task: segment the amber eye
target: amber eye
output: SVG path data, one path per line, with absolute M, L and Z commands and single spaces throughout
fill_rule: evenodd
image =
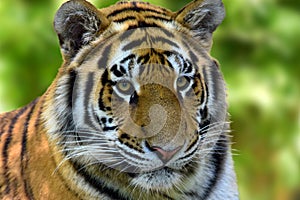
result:
M 128 81 L 126 79 L 125 81 L 121 81 L 117 83 L 117 87 L 119 91 L 123 93 L 123 94 L 130 95 L 133 93 L 134 89 L 133 85 Z
M 179 77 L 177 80 L 177 81 L 176 85 L 177 83 L 177 87 L 179 90 L 183 90 L 186 89 L 189 85 L 189 81 L 186 77 L 182 76 L 183 77 Z

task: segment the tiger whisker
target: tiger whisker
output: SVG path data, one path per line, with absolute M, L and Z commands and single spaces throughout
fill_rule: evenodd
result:
M 230 122 L 213 122 L 215 123 L 211 123 L 203 127 L 201 127 L 200 131 L 206 131 L 212 128 L 214 128 L 221 127 L 225 125 L 230 124 Z

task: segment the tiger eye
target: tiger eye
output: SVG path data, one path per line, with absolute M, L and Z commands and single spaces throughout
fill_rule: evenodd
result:
M 134 89 L 132 84 L 128 81 L 119 81 L 121 82 L 117 83 L 117 86 L 118 90 L 124 94 L 129 95 L 133 92 L 133 88 Z
M 179 90 L 183 90 L 187 88 L 189 86 L 189 82 L 186 77 L 183 76 L 178 78 L 176 83 L 177 87 Z

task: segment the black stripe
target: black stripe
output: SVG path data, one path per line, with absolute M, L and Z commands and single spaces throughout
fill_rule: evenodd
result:
M 119 37 L 120 41 L 127 41 L 131 35 L 132 35 L 138 30 L 140 29 L 132 29 L 127 31 L 126 31 L 122 33 Z
M 121 72 L 121 71 L 116 68 L 118 68 L 117 64 L 116 64 L 112 66 L 110 70 L 116 77 L 122 77 L 124 74 L 125 76 L 125 74 Z
M 184 195 L 188 197 L 190 198 L 188 199 L 193 199 L 202 200 L 204 199 L 199 199 L 199 196 L 197 191 L 191 191 L 187 192 L 184 192 Z
M 40 100 L 40 106 L 38 112 L 38 116 L 42 116 L 41 115 L 43 111 L 44 106 L 45 98 L 40 98 L 39 102 Z M 34 124 L 35 130 L 36 132 L 36 128 L 41 124 L 39 124 L 41 119 L 37 117 Z
M 35 99 L 31 104 L 31 107 L 29 112 L 25 121 L 24 127 L 22 135 L 22 142 L 21 157 L 21 161 L 22 161 L 26 152 L 27 146 L 27 140 L 28 126 L 30 121 L 35 107 L 37 103 L 39 98 Z
M 224 101 L 223 100 L 219 98 L 223 98 L 219 94 L 219 91 L 221 91 L 220 93 L 224 92 L 222 90 L 222 87 L 224 87 L 224 84 L 222 75 L 221 75 L 216 62 L 211 62 L 213 63 L 209 66 L 210 70 L 210 76 L 211 74 L 210 80 L 211 80 L 214 82 L 211 84 L 213 88 L 212 90 L 214 93 L 215 100 L 220 100 Z
M 160 42 L 166 43 L 173 47 L 179 48 L 179 46 L 174 42 L 164 37 L 159 36 L 157 37 L 152 37 L 152 38 L 155 42 L 162 41 Z
M 90 72 L 88 75 L 88 78 L 85 84 L 85 88 L 84 99 L 84 116 L 85 114 L 84 119 L 85 123 L 90 126 L 90 125 L 94 125 L 93 124 L 90 118 L 88 111 L 89 105 L 91 105 L 90 102 L 91 95 L 94 85 L 94 72 Z
M 105 47 L 104 52 L 103 50 L 102 55 L 98 62 L 98 68 L 101 69 L 105 69 L 107 66 L 108 68 L 107 63 L 107 62 L 109 58 L 109 56 L 111 52 L 112 45 L 110 43 L 109 45 Z
M 104 88 L 104 86 L 108 84 L 109 85 L 113 85 L 113 83 L 109 78 L 109 74 L 107 68 L 102 75 L 101 80 L 102 88 Z
M 21 164 L 21 177 L 22 177 L 25 188 L 25 192 L 26 196 L 30 199 L 33 199 L 33 193 L 30 186 L 29 185 L 28 181 L 24 178 L 25 176 L 25 172 L 24 171 L 27 166 L 28 160 L 28 158 L 27 157 L 25 161 L 25 154 L 27 150 L 27 139 L 28 127 L 30 120 L 31 122 L 32 115 L 38 101 L 38 99 L 34 100 L 32 104 L 33 104 L 28 114 L 25 122 L 23 131 L 22 135 L 22 139 L 21 158 L 20 157 Z M 37 118 L 39 117 L 38 115 Z
M 188 52 L 190 56 L 190 60 L 191 59 L 193 63 L 197 63 L 199 60 L 197 56 L 197 55 L 194 54 L 194 51 L 191 50 Z
M 137 6 L 137 2 L 133 1 L 132 4 L 136 9 Z
M 174 67 L 173 67 L 171 62 L 167 59 L 166 62 L 167 62 L 167 66 L 168 66 L 172 69 L 174 69 Z
M 171 197 L 166 194 L 162 194 L 163 197 L 169 200 L 175 200 L 175 199 Z
M 205 86 L 205 90 L 202 90 L 206 92 L 206 101 L 205 103 L 207 104 L 210 94 L 209 89 L 207 83 L 209 83 L 209 80 L 208 75 L 206 70 L 206 66 L 203 66 L 202 75 L 203 73 L 204 82 Z
M 161 27 L 160 31 L 164 32 L 167 37 L 170 38 L 174 38 L 175 36 L 173 33 L 166 29 L 162 28 Z
M 164 55 L 160 53 L 158 53 L 158 56 L 157 54 L 159 60 L 159 64 L 160 66 L 164 66 L 165 64 L 166 59 Z M 165 71 L 169 72 L 168 69 L 170 68 L 166 68 L 164 67 L 160 70 L 167 70 Z
M 113 126 L 111 127 L 103 127 L 103 131 L 109 131 L 114 130 L 118 128 L 118 126 Z
M 112 199 L 121 200 L 130 200 L 130 198 L 124 197 L 117 188 L 113 188 L 109 187 L 106 186 L 105 182 L 98 177 L 92 174 L 91 174 L 87 171 L 86 170 L 86 166 L 82 166 L 81 164 L 74 162 L 73 165 L 78 174 L 80 174 L 85 180 L 87 182 L 96 190 L 103 194 Z
M 201 120 L 202 119 L 207 119 L 208 117 L 208 109 L 206 104 L 203 109 L 200 109 Z
M 127 61 L 135 58 L 135 55 L 134 54 L 130 54 L 130 55 L 121 60 L 120 63 L 123 64 Z
M 39 98 L 40 104 L 40 106 L 37 112 L 38 112 L 38 114 L 36 118 L 35 117 L 34 126 L 35 129 L 31 131 L 36 132 L 38 127 L 39 126 L 41 121 L 40 122 L 41 118 L 38 116 L 41 116 L 43 109 L 44 105 L 43 107 L 45 100 L 45 98 Z M 28 176 L 25 181 L 25 185 L 26 189 L 28 192 L 28 194 L 32 194 L 32 198 L 30 199 L 35 199 L 31 188 L 30 185 L 30 180 Z M 28 163 L 29 159 L 28 161 L 27 159 L 26 166 L 28 166 Z
M 207 185 L 201 195 L 199 196 L 200 192 L 199 190 L 191 191 L 187 191 L 183 194 L 191 198 L 188 199 L 197 199 L 202 200 L 207 199 L 214 190 L 214 188 L 216 185 L 224 168 L 226 154 L 224 153 L 227 152 L 228 146 L 224 141 L 224 140 L 228 140 L 227 136 L 222 134 L 211 152 L 214 152 L 211 156 L 210 161 L 211 168 L 213 175 L 208 181 Z M 183 168 L 182 173 L 187 173 L 186 178 L 192 177 L 196 174 L 196 170 L 199 168 L 199 164 L 197 160 L 195 160 Z M 221 152 L 220 153 L 220 149 L 225 149 Z
M 134 25 L 133 25 L 128 28 L 128 30 L 122 33 L 121 34 L 119 37 L 120 41 L 124 41 L 128 40 L 128 38 L 132 35 L 134 35 L 137 30 L 138 30 L 140 29 L 135 29 L 133 28 L 138 28 L 138 24 Z M 158 27 L 160 28 L 159 31 L 162 31 L 165 35 L 166 38 L 173 38 L 175 37 L 174 34 L 169 31 L 168 30 L 158 26 L 157 24 L 145 24 L 141 24 L 141 21 L 140 23 L 141 27 L 143 25 L 143 26 L 152 27 Z M 145 39 L 144 37 L 143 39 Z
M 207 104 L 210 96 L 210 92 L 207 84 L 205 81 L 205 85 L 204 83 L 206 90 L 205 88 L 206 96 L 205 103 Z
M 170 51 L 168 50 L 166 50 L 162 53 L 164 54 L 168 57 L 174 56 L 178 56 L 182 58 L 183 60 L 181 53 L 178 52 L 174 50 Z
M 67 104 L 70 109 L 72 109 L 73 105 L 72 106 L 73 101 L 73 97 L 74 98 L 78 97 L 76 96 L 77 94 L 75 93 L 74 97 L 73 95 L 75 82 L 77 77 L 77 72 L 75 70 L 71 70 L 69 73 L 68 89 L 67 90 L 68 96 L 68 100 Z
M 120 72 L 123 74 L 126 74 L 126 71 L 124 66 L 120 65 L 119 68 L 120 68 Z
M 137 20 L 136 17 L 132 16 L 127 16 L 127 17 L 115 20 L 113 21 L 117 23 L 122 23 L 129 20 Z
M 0 138 L 1 136 L 5 131 L 4 129 L 7 124 L 7 123 L 6 119 L 9 118 L 11 113 L 6 113 L 2 115 L 0 119 L 0 125 L 1 123 L 0 132 Z
M 182 157 L 179 159 L 177 160 L 180 160 L 188 158 L 193 155 L 194 155 L 197 150 L 198 152 L 198 148 L 195 148 L 192 152 L 188 154 L 183 157 Z M 188 152 L 198 141 L 199 140 L 195 140 L 188 148 L 185 152 Z
M 139 29 L 141 27 L 161 27 L 157 24 L 152 22 L 151 23 L 143 21 L 138 21 L 138 25 Z M 130 25 L 128 29 L 131 29 Z
M 106 107 L 103 102 L 104 94 L 104 92 L 107 88 L 108 86 L 108 89 L 111 89 L 111 86 L 115 84 L 115 83 L 110 80 L 109 78 L 109 74 L 107 68 L 102 75 L 101 77 L 101 81 L 102 87 L 99 93 L 98 105 L 100 110 L 104 111 L 108 111 L 109 109 L 109 107 Z M 112 90 L 111 93 L 113 92 Z
M 225 158 L 226 156 L 225 152 L 227 151 L 228 147 L 227 143 L 224 142 L 224 140 L 228 140 L 227 136 L 226 136 L 222 134 L 216 144 L 213 150 L 214 154 L 213 152 L 210 162 L 213 164 L 214 168 L 211 169 L 215 170 L 213 172 L 214 176 L 211 179 L 209 183 L 202 196 L 203 198 L 201 199 L 205 199 L 208 198 L 210 194 L 214 191 L 214 187 L 215 187 L 217 182 L 219 179 L 223 169 L 224 169 Z M 220 152 L 220 149 L 222 149 L 222 152 Z
M 184 62 L 183 72 L 184 71 L 186 73 L 191 73 L 193 69 L 191 62 L 187 60 L 182 61 Z
M 197 70 L 193 78 L 195 80 L 193 84 L 192 85 L 193 91 L 194 89 L 194 94 L 195 94 L 197 98 L 199 94 L 201 91 L 200 99 L 198 99 L 200 103 L 200 105 L 204 103 L 206 99 L 205 100 L 206 89 L 207 89 L 204 85 L 203 81 L 204 81 L 201 77 L 200 73 L 197 71 L 199 70 Z M 195 91 L 199 86 L 201 89 L 202 90 Z M 199 81 L 199 85 L 198 83 Z
M 72 190 L 69 185 L 71 184 L 69 182 L 65 182 L 68 180 L 65 180 L 65 179 L 62 175 L 59 169 L 60 169 L 59 167 L 58 169 L 55 173 L 55 175 L 57 174 L 59 178 L 62 182 L 66 189 L 71 193 L 75 194 L 76 197 L 78 197 L 78 199 L 81 199 L 78 192 L 76 190 Z M 51 160 L 54 166 L 57 166 L 57 164 L 55 160 L 54 156 L 51 156 Z M 66 155 L 66 151 L 62 151 L 65 152 L 62 154 Z M 71 164 L 72 166 L 72 163 Z
M 136 40 L 134 40 L 130 42 L 126 45 L 124 46 L 122 50 L 127 51 L 135 48 L 140 46 L 142 43 L 146 41 L 146 37 L 143 37 L 143 38 Z
M 203 104 L 204 102 L 205 100 L 206 102 L 205 96 L 206 92 L 204 91 L 208 89 L 206 88 L 205 87 L 203 81 L 205 80 L 200 80 L 202 79 L 199 80 L 201 85 L 202 91 L 201 92 L 200 103 Z
M 199 132 L 200 135 L 202 135 L 206 134 L 209 128 L 209 126 L 211 123 L 210 119 L 206 119 L 202 120 L 199 126 L 200 128 L 198 128 L 202 131 Z M 201 128 L 204 128 L 204 129 L 201 130 Z
M 150 16 L 145 16 L 145 19 L 152 19 L 161 21 L 165 21 L 169 22 L 173 20 L 172 19 L 163 17 L 162 16 L 148 15 Z
M 199 138 L 198 136 L 197 139 L 193 141 L 189 147 L 185 150 L 185 154 L 187 152 L 198 142 Z M 189 154 L 182 158 L 188 157 L 193 154 L 196 153 L 194 152 L 198 150 L 198 148 L 197 148 Z M 198 134 L 198 131 L 194 131 L 197 132 L 194 134 Z
M 10 189 L 9 185 L 10 181 L 9 176 L 8 159 L 8 149 L 12 139 L 12 134 L 14 126 L 17 122 L 20 116 L 27 110 L 30 105 L 29 103 L 29 105 L 24 107 L 16 113 L 14 117 L 11 121 L 7 134 L 7 137 L 4 143 L 4 146 L 2 151 L 2 155 L 4 172 L 4 177 L 5 181 L 3 182 L 7 183 L 6 187 L 5 188 L 5 194 L 6 194 L 10 193 Z
M 142 21 L 140 21 L 136 24 L 128 26 L 127 30 L 133 30 L 138 28 L 151 27 L 156 27 L 163 28 L 158 25 L 159 24 L 154 23 L 150 23 Z
M 134 12 L 150 12 L 158 14 L 160 14 L 164 15 L 165 14 L 156 10 L 153 10 L 149 8 L 143 8 L 135 7 L 131 7 L 129 8 L 124 8 L 116 10 L 108 15 L 107 18 L 113 17 L 122 13 L 127 12 L 133 11 Z
M 189 52 L 191 60 L 194 63 L 199 62 L 198 57 L 201 57 L 205 59 L 209 60 L 210 58 L 207 52 L 202 46 L 203 45 L 198 45 L 199 41 L 199 40 L 193 37 L 191 39 L 190 35 L 185 34 L 181 34 L 181 41 L 183 45 L 184 45 L 187 50 L 191 50 Z M 195 53 L 196 51 L 197 55 Z
M 209 113 L 207 105 L 209 97 L 209 89 L 207 83 L 208 79 L 206 69 L 205 71 L 205 66 L 203 66 L 203 72 L 202 70 L 204 80 L 204 84 L 203 86 L 203 82 L 200 80 L 202 88 L 203 88 L 201 98 L 201 104 L 205 104 L 204 108 L 199 110 L 199 113 L 201 117 L 201 122 L 199 126 L 200 130 L 202 129 L 200 128 L 204 128 L 199 134 L 205 134 L 207 131 L 209 124 L 210 126 L 211 121 L 211 117 L 209 114 Z M 206 97 L 205 99 L 204 92 L 206 93 Z M 203 127 L 207 127 L 205 128 Z
M 150 59 L 150 55 L 148 53 L 144 55 L 138 57 L 137 62 L 139 64 L 143 64 L 141 65 L 146 64 L 148 63 Z M 142 73 L 141 71 L 140 74 Z
M 104 93 L 104 89 L 102 88 L 99 95 L 98 104 L 99 109 L 103 111 L 106 111 L 106 108 L 102 100 L 102 97 Z

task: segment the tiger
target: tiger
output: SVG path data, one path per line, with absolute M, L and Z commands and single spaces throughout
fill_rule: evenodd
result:
M 141 1 L 121 1 L 111 6 L 99 9 L 85 0 L 71 0 L 62 4 L 55 15 L 53 24 L 58 37 L 63 61 L 55 79 L 45 93 L 24 107 L 0 115 L 0 199 L 45 199 L 160 200 L 166 199 L 181 200 L 198 200 L 239 199 L 239 195 L 232 155 L 226 85 L 217 60 L 211 57 L 212 34 L 225 18 L 224 6 L 221 0 L 194 0 L 176 12 Z

